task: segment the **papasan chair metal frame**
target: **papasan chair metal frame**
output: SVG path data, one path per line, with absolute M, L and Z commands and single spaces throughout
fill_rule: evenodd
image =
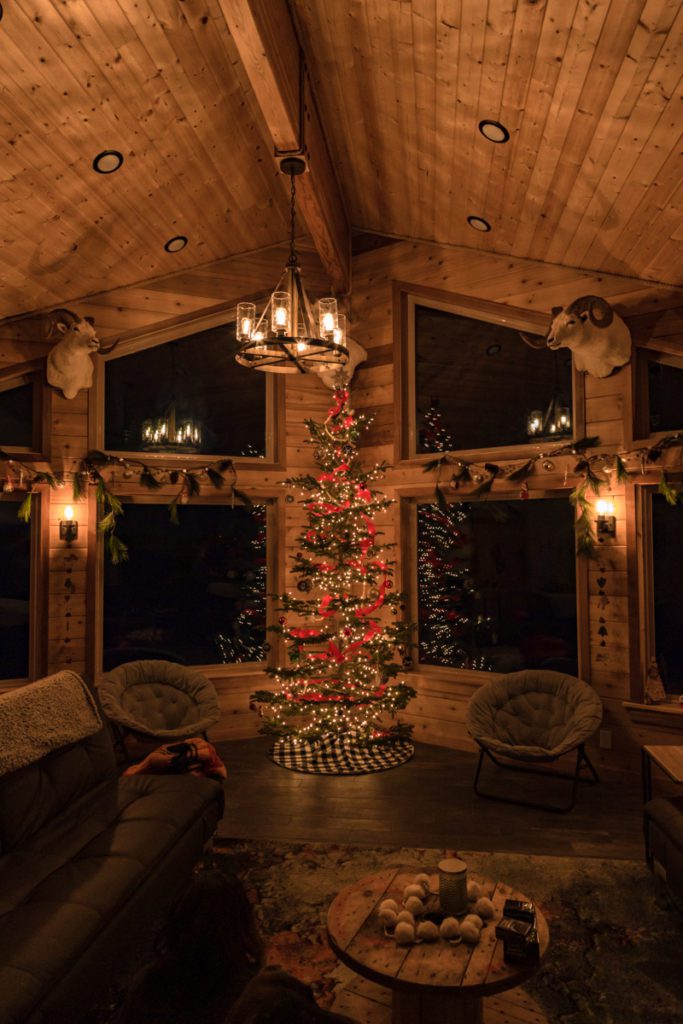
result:
M 585 682 L 558 672 L 531 669 L 508 674 L 485 684 L 471 697 L 467 715 L 468 732 L 481 748 L 474 781 L 474 789 L 478 796 L 527 807 L 565 813 L 574 807 L 579 781 L 598 782 L 599 777 L 585 750 L 585 742 L 599 727 L 602 716 L 602 704 L 594 690 Z M 559 805 L 483 791 L 480 787 L 481 769 L 486 756 L 498 767 L 572 781 L 569 803 Z M 554 762 L 576 750 L 576 761 L 573 773 L 548 770 L 537 766 Z M 580 774 L 584 766 L 588 768 L 591 777 Z
M 103 711 L 114 727 L 116 744 L 127 757 L 126 739 L 127 735 L 171 741 L 178 741 L 201 735 L 206 739 L 207 730 L 220 720 L 220 710 L 215 687 L 201 672 L 177 663 L 161 660 L 145 659 L 126 662 L 104 674 L 96 681 L 96 688 Z

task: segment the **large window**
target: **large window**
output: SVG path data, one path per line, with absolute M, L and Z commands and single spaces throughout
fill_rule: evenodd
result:
M 14 380 L 0 383 L 0 432 L 1 446 L 37 450 L 34 414 L 34 383 L 23 378 L 18 381 Z
M 235 362 L 235 325 L 223 325 L 105 361 L 105 420 L 104 445 L 108 451 L 144 451 L 169 455 L 178 453 L 255 457 L 266 456 L 266 407 L 267 375 L 246 369 Z
M 3 499 L 0 503 L 0 617 L 0 679 L 26 679 L 29 673 L 30 580 L 31 576 L 31 528 L 17 518 L 18 501 Z
M 502 672 L 541 667 L 578 675 L 576 596 L 573 511 L 566 497 L 531 500 L 462 502 L 448 505 L 424 504 L 417 505 L 417 543 L 418 647 L 420 664 Z
M 407 377 L 412 394 L 408 396 L 412 435 L 409 454 L 417 455 L 438 450 L 471 450 L 524 445 L 531 442 L 556 441 L 573 436 L 572 355 L 566 350 L 534 349 L 523 341 L 518 330 L 511 327 L 411 301 L 408 308 L 412 323 L 409 327 L 409 365 Z
M 256 661 L 264 659 L 266 604 L 266 505 L 190 505 L 181 507 L 179 526 L 171 522 L 165 505 L 126 503 L 117 532 L 129 547 L 130 561 L 113 566 L 105 555 L 104 586 L 104 670 L 137 658 L 154 658 L 196 665 Z
M 681 598 L 681 588 L 683 580 L 683 507 L 669 505 L 661 495 L 655 493 L 652 497 L 652 586 L 654 621 L 654 653 L 665 689 L 671 694 L 683 694 L 683 602 Z
M 638 384 L 636 400 L 636 437 L 646 437 L 658 433 L 678 430 L 683 427 L 683 358 L 641 350 L 637 354 L 637 378 Z

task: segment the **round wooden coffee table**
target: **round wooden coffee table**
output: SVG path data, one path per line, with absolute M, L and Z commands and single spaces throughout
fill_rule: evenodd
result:
M 469 874 L 493 902 L 497 914 L 484 928 L 478 946 L 452 945 L 446 941 L 400 946 L 391 938 L 385 936 L 379 920 L 378 908 L 383 899 L 392 898 L 401 904 L 404 887 L 415 879 L 416 869 L 393 868 L 368 876 L 342 890 L 334 899 L 328 911 L 327 928 L 330 945 L 340 960 L 360 975 L 392 990 L 392 1024 L 481 1024 L 485 1019 L 484 998 L 519 985 L 537 971 L 537 965 L 506 964 L 503 959 L 503 943 L 495 937 L 495 925 L 501 918 L 506 898 L 528 899 L 506 885 Z M 543 914 L 537 909 L 536 914 L 541 960 L 549 946 L 549 930 Z M 438 873 L 429 872 L 433 889 L 438 889 Z

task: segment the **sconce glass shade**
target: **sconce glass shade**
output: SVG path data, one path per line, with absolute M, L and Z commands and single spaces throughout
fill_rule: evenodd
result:
M 612 498 L 601 498 L 596 501 L 595 507 L 597 515 L 596 523 L 597 529 L 597 534 L 599 538 L 606 536 L 616 536 L 616 522 L 614 502 Z
M 74 511 L 72 505 L 66 505 L 64 509 L 64 518 L 60 520 L 59 527 L 59 538 L 69 544 L 78 538 L 78 523 L 74 518 Z

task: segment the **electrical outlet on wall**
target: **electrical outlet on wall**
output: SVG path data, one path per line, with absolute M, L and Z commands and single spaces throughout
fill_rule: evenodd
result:
M 599 733 L 599 746 L 604 749 L 611 749 L 612 745 L 612 734 L 611 730 L 602 729 Z

